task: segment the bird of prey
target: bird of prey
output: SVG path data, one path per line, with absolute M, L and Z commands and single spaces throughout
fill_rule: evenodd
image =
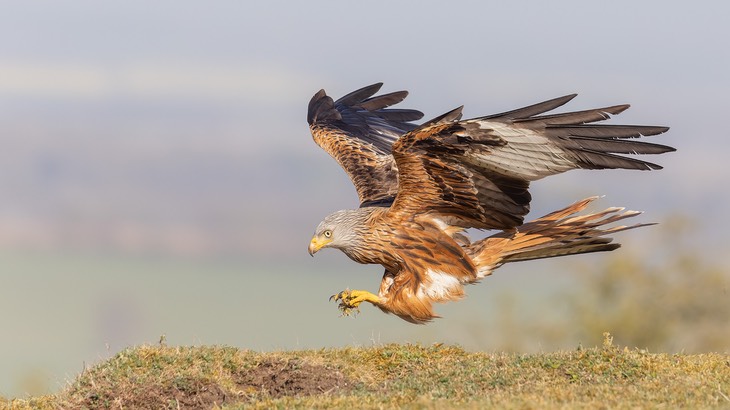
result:
M 334 212 L 319 223 L 308 249 L 311 256 L 323 248 L 338 248 L 357 263 L 382 265 L 385 270 L 378 293 L 347 289 L 333 296 L 345 316 L 357 310 L 364 301 L 413 323 L 424 323 L 436 318 L 432 303 L 458 300 L 464 296 L 464 285 L 478 282 L 504 263 L 617 249 L 620 245 L 605 235 L 644 225 L 606 227 L 606 225 L 639 214 L 622 208 L 611 208 L 595 213 L 578 215 L 595 197 L 585 199 L 530 222 L 523 223 L 532 198 L 528 190 L 531 181 L 573 169 L 615 169 L 654 170 L 661 166 L 623 154 L 659 154 L 675 150 L 671 147 L 636 140 L 641 137 L 664 133 L 669 127 L 595 124 L 627 109 L 629 104 L 573 112 L 546 114 L 573 99 L 576 95 L 569 95 L 498 114 L 462 120 L 462 106 L 420 125 L 414 123 L 424 115 L 417 110 L 388 108 L 402 101 L 409 93 L 402 91 L 376 95 L 383 83 L 377 83 L 352 92 L 335 101 L 320 89 L 309 102 L 307 118 L 314 141 L 337 161 L 349 176 L 359 196 L 360 208 Z M 499 231 L 488 237 L 473 241 L 464 233 L 467 228 Z

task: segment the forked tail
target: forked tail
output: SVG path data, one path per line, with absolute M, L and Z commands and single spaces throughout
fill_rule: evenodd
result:
M 609 208 L 599 212 L 585 215 L 575 215 L 598 197 L 590 197 L 577 202 L 563 209 L 554 212 L 520 226 L 517 232 L 502 232 L 471 244 L 467 249 L 479 270 L 479 279 L 490 274 L 495 269 L 505 263 L 593 252 L 610 251 L 621 246 L 617 243 L 612 243 L 612 239 L 606 235 L 625 230 L 654 224 L 638 224 L 627 226 L 623 225 L 610 227 L 603 226 L 641 214 L 636 211 L 626 211 L 622 208 Z

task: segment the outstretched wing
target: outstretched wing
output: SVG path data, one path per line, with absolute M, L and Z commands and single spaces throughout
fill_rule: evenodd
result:
M 519 109 L 494 115 L 461 121 L 461 108 L 449 112 L 404 135 L 393 147 L 393 153 L 399 172 L 399 191 L 390 211 L 405 217 L 430 213 L 448 225 L 489 229 L 510 229 L 522 224 L 524 216 L 528 213 L 531 196 L 528 190 L 530 182 L 551 175 L 578 168 L 593 169 L 618 168 L 648 170 L 662 168 L 655 164 L 619 154 L 656 154 L 673 151 L 672 147 L 632 140 L 639 137 L 659 134 L 667 131 L 668 127 L 594 124 L 630 107 L 623 105 L 551 115 L 539 115 L 561 106 L 576 96 L 569 95 Z
M 307 118 L 314 141 L 334 158 L 342 167 L 349 176 L 357 191 L 361 206 L 382 205 L 390 205 L 397 192 L 398 183 L 396 166 L 391 153 L 392 144 L 403 134 L 418 126 L 410 122 L 422 118 L 423 114 L 419 111 L 407 109 L 388 109 L 388 107 L 400 102 L 408 95 L 408 91 L 400 91 L 372 97 L 382 87 L 382 83 L 377 83 L 352 92 L 335 101 L 322 90 L 315 94 L 309 104 Z

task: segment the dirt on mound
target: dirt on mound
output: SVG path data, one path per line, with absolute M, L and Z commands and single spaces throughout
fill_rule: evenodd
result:
M 258 400 L 265 397 L 276 398 L 287 396 L 298 396 L 321 395 L 350 390 L 352 384 L 339 370 L 332 366 L 309 363 L 300 359 L 265 359 L 254 366 L 232 372 L 231 379 L 235 385 L 233 389 L 219 384 L 207 378 L 178 376 L 152 383 L 141 384 L 131 389 L 115 388 L 95 390 L 86 395 L 80 404 L 85 408 L 96 409 L 121 409 L 125 408 L 146 409 L 172 408 L 197 409 L 209 409 L 223 405 Z
M 105 392 L 101 394 L 91 393 L 82 403 L 84 408 L 95 409 L 122 409 L 126 408 L 143 409 L 177 408 L 194 409 L 210 409 L 231 401 L 234 397 L 219 386 L 196 378 L 178 378 L 169 383 L 159 383 L 141 386 L 134 391 L 117 394 L 113 392 Z
M 352 385 L 339 370 L 323 365 L 317 365 L 308 363 L 299 359 L 292 359 L 288 360 L 271 360 L 263 361 L 253 368 L 239 374 L 235 380 L 242 390 L 250 392 L 263 392 L 274 398 L 285 396 L 301 396 L 323 394 L 349 389 Z

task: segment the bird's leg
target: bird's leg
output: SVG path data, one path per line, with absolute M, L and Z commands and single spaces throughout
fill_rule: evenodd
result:
M 344 316 L 349 316 L 355 312 L 359 312 L 359 305 L 363 302 L 368 302 L 375 305 L 379 304 L 380 300 L 378 296 L 367 291 L 347 289 L 339 293 L 330 297 L 329 299 L 339 303 L 338 307 Z

